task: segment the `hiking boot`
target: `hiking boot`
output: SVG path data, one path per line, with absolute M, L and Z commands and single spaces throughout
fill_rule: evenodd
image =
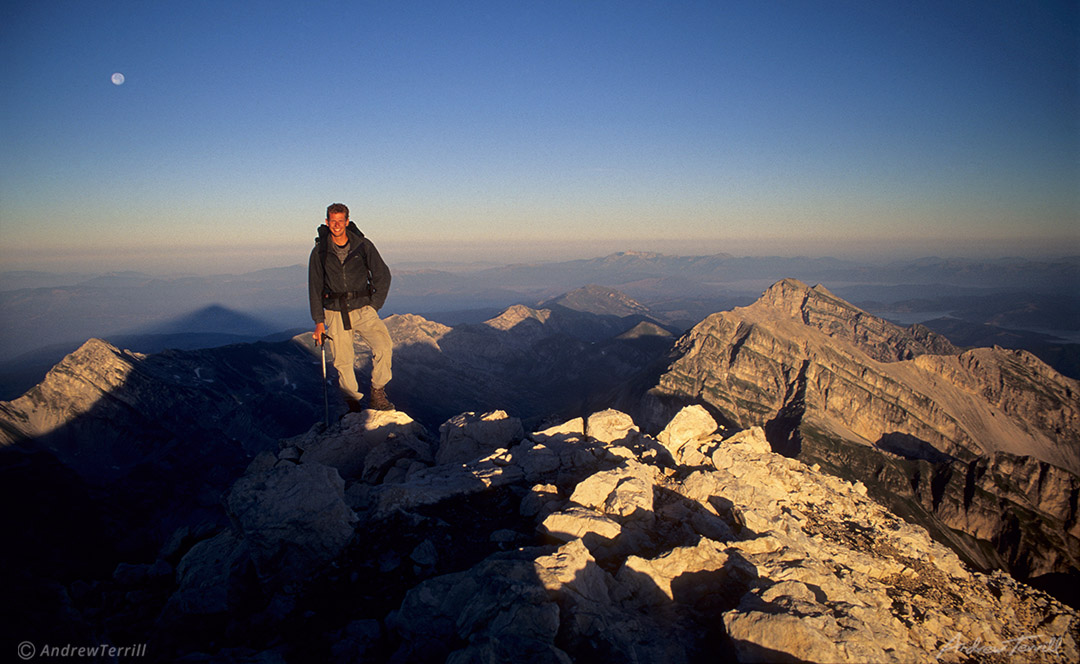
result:
M 371 394 L 369 400 L 371 409 L 383 411 L 395 410 L 395 406 L 388 400 L 384 388 L 378 388 L 372 387 Z
M 349 413 L 361 412 L 363 409 L 362 402 L 358 399 L 346 397 L 345 400 Z

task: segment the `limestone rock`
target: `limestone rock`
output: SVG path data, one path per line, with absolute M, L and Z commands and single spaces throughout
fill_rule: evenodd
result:
M 739 432 L 723 440 L 721 445 L 726 448 L 731 448 L 739 446 L 753 452 L 764 454 L 772 452 L 772 447 L 766 438 L 764 430 L 761 427 L 755 426 Z
M 494 411 L 479 415 L 475 413 L 466 413 L 452 418 L 440 427 L 440 441 L 436 459 L 437 464 L 463 463 L 488 454 L 496 449 L 509 447 L 525 437 L 520 419 L 510 417 L 503 411 Z
M 233 598 L 244 562 L 248 560 L 245 544 L 232 530 L 226 530 L 213 537 L 195 544 L 180 562 L 176 570 L 177 588 L 169 599 L 165 613 L 170 616 L 187 615 L 206 615 L 225 614 L 236 606 Z
M 662 444 L 676 460 L 685 465 L 700 465 L 706 459 L 693 444 L 711 435 L 717 430 L 718 426 L 714 418 L 701 405 L 694 405 L 683 408 L 671 421 L 656 438 Z
M 586 420 L 585 433 L 591 439 L 607 444 L 628 442 L 634 439 L 639 430 L 629 415 L 618 411 L 609 409 L 592 415 Z
M 351 492 L 349 503 L 356 509 L 372 509 L 375 516 L 381 517 L 396 511 L 412 509 L 418 506 L 435 504 L 453 497 L 473 494 L 520 481 L 524 476 L 521 466 L 510 463 L 509 454 L 505 449 L 490 456 L 472 461 L 466 464 L 447 464 L 422 469 L 409 475 L 404 481 L 391 484 L 384 483 L 366 490 Z
M 964 662 L 972 653 L 1023 645 L 1038 649 L 1036 661 L 1066 664 L 1080 657 L 1080 613 L 1000 572 L 988 576 L 971 571 L 951 550 L 876 502 L 864 484 L 842 480 L 772 451 L 762 429 L 682 436 L 702 455 L 689 466 L 687 454 L 659 455 L 660 442 L 638 431 L 630 416 L 611 410 L 602 416 L 623 434 L 591 439 L 577 422 L 514 442 L 462 463 L 423 464 L 403 477 L 344 482 L 335 469 L 285 451 L 259 455 L 235 484 L 227 502 L 234 526 L 192 545 L 176 566 L 176 580 L 156 628 L 203 640 L 209 658 L 277 656 L 297 625 L 304 625 L 303 643 L 334 661 L 660 661 L 681 664 L 720 657 L 743 661 L 895 662 L 922 661 Z M 144 564 L 119 565 L 108 582 L 119 590 L 78 595 L 133 603 L 163 579 Z M 1010 465 L 1018 487 L 1036 497 L 1042 489 L 1032 469 L 1021 463 Z M 168 549 L 175 560 L 191 540 L 178 534 Z M 321 611 L 334 616 L 320 631 Z M 1043 483 L 1059 482 L 1044 472 Z
M 559 425 L 553 426 L 541 431 L 534 432 L 530 437 L 538 442 L 543 442 L 548 439 L 557 438 L 561 440 L 579 440 L 585 436 L 585 419 L 579 417 L 567 421 Z
M 611 470 L 598 472 L 577 485 L 569 500 L 585 507 L 593 508 L 605 514 L 615 517 L 629 517 L 639 519 L 653 519 L 653 498 L 654 486 L 652 469 L 639 463 L 631 461 L 627 464 Z
M 614 520 L 593 509 L 572 506 L 548 516 L 541 525 L 542 530 L 553 537 L 564 542 L 589 537 L 599 538 L 599 542 L 611 542 L 621 533 L 621 526 Z
M 606 606 L 610 601 L 608 589 L 609 575 L 600 568 L 581 539 L 573 539 L 550 555 L 537 557 L 533 563 L 540 582 L 549 593 L 564 604 L 585 607 Z
M 688 593 L 694 595 L 698 600 L 712 589 L 720 588 L 720 576 L 706 573 L 724 570 L 728 562 L 728 554 L 723 545 L 702 537 L 696 546 L 677 547 L 654 559 L 647 559 L 634 555 L 629 556 L 618 574 L 619 589 L 627 597 L 631 597 L 645 605 L 654 605 L 687 600 L 692 604 L 696 600 L 688 598 Z M 690 578 L 695 578 L 696 582 L 685 582 Z
M 528 494 L 522 498 L 519 511 L 524 516 L 535 516 L 545 511 L 550 506 L 559 503 L 559 494 L 557 485 L 551 484 L 539 484 L 532 487 Z
M 332 661 L 344 663 L 349 662 L 366 661 L 371 658 L 372 653 L 377 651 L 379 640 L 383 636 L 383 631 L 378 621 L 370 619 L 361 619 L 350 623 L 340 630 L 334 633 L 330 650 Z
M 317 433 L 314 429 L 306 434 L 282 442 L 283 451 L 294 446 L 302 450 L 302 461 L 315 462 L 335 468 L 344 479 L 363 478 L 372 481 L 379 479 L 400 458 L 414 458 L 430 464 L 434 461 L 430 436 L 426 430 L 405 413 L 398 411 L 379 411 L 367 409 L 360 412 L 347 414 L 325 433 Z
M 559 626 L 559 609 L 538 580 L 532 560 L 523 555 L 506 556 L 494 555 L 471 570 L 429 579 L 408 592 L 400 608 L 388 622 L 401 637 L 402 644 L 395 658 L 403 661 L 431 660 L 472 661 L 499 655 L 510 655 L 538 661 L 542 653 L 550 661 L 570 662 L 570 658 L 553 645 Z M 469 643 L 463 653 L 457 646 L 463 641 Z
M 353 537 L 357 517 L 344 501 L 344 482 L 334 468 L 315 462 L 297 464 L 280 462 L 269 467 L 257 461 L 249 471 L 235 483 L 228 497 L 229 513 L 246 545 L 260 577 L 272 587 L 281 587 L 306 578 L 341 553 Z

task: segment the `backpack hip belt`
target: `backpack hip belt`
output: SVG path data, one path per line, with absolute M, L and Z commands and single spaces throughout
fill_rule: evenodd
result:
M 362 292 L 352 291 L 346 292 L 337 292 L 323 293 L 323 303 L 324 309 L 329 308 L 328 303 L 336 303 L 338 308 L 342 316 L 344 330 L 351 330 L 351 320 L 350 311 L 347 305 L 347 300 L 369 294 Z

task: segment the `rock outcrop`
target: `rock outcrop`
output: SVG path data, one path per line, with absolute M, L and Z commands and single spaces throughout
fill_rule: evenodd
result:
M 136 591 L 149 575 L 119 574 L 102 596 L 157 616 L 150 645 L 162 657 L 272 661 L 308 656 L 328 661 L 658 661 L 965 662 L 975 655 L 1006 661 L 1006 653 L 1023 652 L 1029 661 L 1068 662 L 1079 657 L 1080 613 L 998 571 L 988 576 L 971 570 L 954 553 L 870 498 L 862 483 L 850 483 L 773 452 L 760 426 L 727 435 L 701 406 L 684 409 L 656 438 L 645 434 L 623 412 L 605 411 L 527 435 L 518 432 L 519 423 L 501 413 L 456 417 L 452 428 L 476 450 L 471 458 L 445 435 L 455 454 L 445 464 L 414 452 L 408 472 L 374 477 L 361 472 L 375 449 L 365 437 L 393 422 L 411 435 L 417 432 L 402 414 L 351 415 L 329 430 L 282 441 L 279 453 L 257 457 L 229 494 L 232 525 L 177 552 L 175 585 L 164 595 Z M 331 440 L 338 449 L 346 431 L 364 459 L 345 461 L 350 480 L 316 458 Z
M 645 399 L 647 418 L 663 423 L 682 403 L 704 403 L 724 424 L 736 428 L 762 426 L 774 449 L 843 478 L 862 481 L 895 511 L 927 526 L 940 539 L 984 569 L 1007 568 L 1024 579 L 1057 574 L 1077 576 L 1080 562 L 1077 498 L 1080 485 L 1080 383 L 1057 373 L 1029 353 L 996 348 L 961 351 L 938 335 L 918 326 L 904 329 L 859 310 L 823 288 L 785 279 L 768 289 L 754 305 L 712 315 L 679 340 L 670 365 Z

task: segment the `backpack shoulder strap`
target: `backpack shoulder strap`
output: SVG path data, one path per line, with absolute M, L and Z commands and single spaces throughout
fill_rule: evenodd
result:
M 326 263 L 328 251 L 328 227 L 321 225 L 318 230 L 318 234 L 315 240 L 318 251 L 324 276 L 326 273 Z

